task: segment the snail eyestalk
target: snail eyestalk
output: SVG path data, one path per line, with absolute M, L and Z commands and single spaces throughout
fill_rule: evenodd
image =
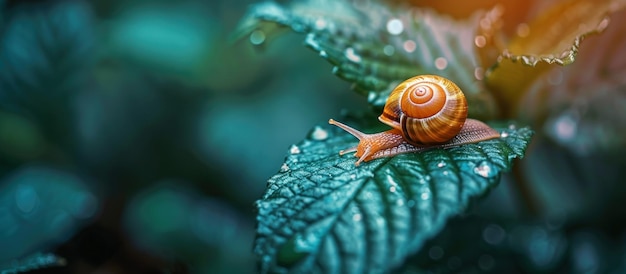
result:
M 358 166 L 360 163 L 375 159 L 373 155 L 382 150 L 396 146 L 403 142 L 402 135 L 400 131 L 393 129 L 388 131 L 372 134 L 367 134 L 355 129 L 340 122 L 330 119 L 328 123 L 339 127 L 355 137 L 360 141 L 357 146 L 343 150 L 338 153 L 341 155 L 356 151 L 355 156 L 359 158 L 354 165 Z

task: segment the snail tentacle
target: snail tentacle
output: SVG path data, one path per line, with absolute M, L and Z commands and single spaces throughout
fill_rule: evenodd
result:
M 384 150 L 398 145 L 404 141 L 401 132 L 395 129 L 373 134 L 367 134 L 353 128 L 340 122 L 330 119 L 329 123 L 342 129 L 354 136 L 360 140 L 359 144 L 355 147 L 343 150 L 339 152 L 340 156 L 350 152 L 356 151 L 355 156 L 359 158 L 354 165 L 358 166 L 362 162 L 372 160 L 371 156 L 381 150 Z

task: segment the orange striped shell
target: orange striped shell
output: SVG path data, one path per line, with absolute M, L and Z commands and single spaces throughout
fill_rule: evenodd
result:
M 464 94 L 458 86 L 448 79 L 435 75 L 421 75 L 408 79 L 397 86 L 391 93 L 387 101 L 383 112 L 379 117 L 380 121 L 394 128 L 401 130 L 404 139 L 409 143 L 416 145 L 441 144 L 451 139 L 460 132 L 467 117 L 467 104 Z

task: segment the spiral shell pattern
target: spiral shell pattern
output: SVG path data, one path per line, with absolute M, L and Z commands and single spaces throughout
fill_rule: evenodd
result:
M 467 117 L 467 102 L 460 88 L 450 80 L 436 75 L 420 75 L 408 79 L 397 86 L 391 93 L 388 99 L 383 112 L 379 117 L 380 121 L 402 131 L 403 136 L 406 141 L 414 145 L 437 144 L 447 142 L 459 133 Z

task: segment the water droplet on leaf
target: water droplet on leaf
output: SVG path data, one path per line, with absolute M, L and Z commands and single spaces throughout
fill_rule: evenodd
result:
M 315 126 L 312 132 L 311 133 L 310 137 L 315 140 L 319 141 L 326 140 L 328 137 L 329 136 L 328 131 L 319 126 Z
M 290 170 L 289 166 L 285 163 L 284 162 L 280 169 L 280 172 L 288 172 Z
M 420 195 L 420 196 L 422 200 L 428 200 L 430 197 L 430 193 L 426 192 L 425 192 Z
M 480 163 L 480 165 L 474 168 L 474 172 L 479 175 L 485 178 L 488 178 L 495 174 L 496 173 L 492 174 L 491 171 L 491 166 L 486 162 L 484 161 Z
M 352 221 L 358 222 L 362 220 L 362 215 L 357 213 L 358 214 L 354 214 L 352 218 L 354 220 Z
M 300 148 L 296 145 L 292 145 L 290 148 L 290 154 L 300 154 L 301 152 Z
M 361 62 L 361 57 L 357 54 L 353 48 L 350 47 L 345 50 L 345 55 L 347 59 L 351 61 L 356 63 Z
M 442 161 L 438 163 L 437 166 L 437 167 L 442 168 L 446 166 L 446 163 Z
M 320 30 L 324 29 L 327 25 L 327 22 L 323 19 L 320 18 L 315 21 L 315 25 L 316 29 Z

